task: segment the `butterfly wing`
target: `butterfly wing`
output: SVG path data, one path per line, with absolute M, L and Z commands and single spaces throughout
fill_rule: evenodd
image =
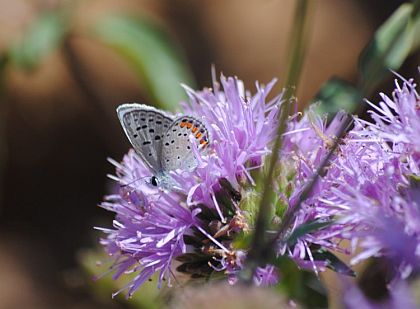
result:
M 141 104 L 133 103 L 131 104 L 122 104 L 117 109 L 117 113 L 120 121 L 125 133 L 136 152 L 155 174 L 162 172 L 161 160 L 162 144 L 164 136 L 164 132 L 166 132 L 173 122 L 172 116 L 152 107 Z
M 193 135 L 201 151 L 209 143 L 208 132 L 203 123 L 192 117 L 187 116 L 183 116 L 174 120 L 171 125 L 165 133 L 163 137 L 162 147 L 161 164 L 163 172 L 179 169 L 190 170 L 194 169 L 197 165 L 197 161 L 195 157 L 190 139 L 190 135 Z

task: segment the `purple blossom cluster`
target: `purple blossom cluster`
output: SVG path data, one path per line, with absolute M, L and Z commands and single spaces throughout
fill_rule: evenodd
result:
M 264 161 L 272 148 L 282 103 L 282 93 L 268 100 L 275 81 L 263 86 L 256 83 L 256 94 L 250 94 L 239 79 L 222 77 L 219 84 L 214 77 L 212 89 L 195 91 L 185 86 L 190 101 L 183 104 L 183 113 L 197 118 L 204 123 L 210 134 L 209 150 L 202 154 L 197 154 L 198 165 L 193 171 L 179 170 L 170 174 L 181 187 L 175 192 L 156 188 L 143 181 L 152 174 L 134 151 L 130 150 L 121 163 L 111 161 L 116 167 L 116 175 L 111 177 L 120 184 L 119 191 L 106 197 L 101 207 L 116 213 L 112 229 L 102 229 L 107 235 L 100 241 L 114 260 L 111 270 L 115 279 L 125 273 L 136 273 L 135 278 L 125 287 L 130 295 L 143 283 L 157 273 L 159 287 L 165 279 L 169 285 L 178 272 L 186 273 L 192 278 L 209 277 L 216 273 L 225 275 L 228 281 L 234 284 L 246 258 L 248 249 L 237 245 L 235 241 L 238 237 L 252 233 L 259 194 L 256 190 L 254 175 L 264 169 Z M 352 263 L 374 256 L 384 256 L 392 262 L 401 278 L 406 278 L 418 269 L 420 256 L 420 186 L 419 182 L 420 152 L 420 105 L 413 81 L 404 81 L 402 86 L 397 85 L 392 98 L 382 95 L 382 101 L 377 106 L 370 103 L 373 123 L 354 118 L 354 126 L 345 136 L 309 195 L 300 206 L 289 229 L 289 235 L 298 228 L 314 222 L 325 223 L 318 229 L 309 231 L 292 242 L 282 242 L 275 250 L 277 254 L 290 256 L 299 267 L 319 272 L 332 265 L 320 252 L 340 252 L 351 253 L 356 247 L 361 248 Z M 300 195 L 331 148 L 346 117 L 345 112 L 339 112 L 332 121 L 318 115 L 314 106 L 310 107 L 304 114 L 298 113 L 289 117 L 279 160 L 277 178 L 272 182 L 276 195 L 273 205 L 273 217 L 269 233 L 279 227 L 283 215 L 297 207 Z M 255 285 L 274 285 L 281 279 L 281 270 L 271 265 L 257 268 L 254 278 Z M 350 240 L 351 248 L 343 246 L 343 240 Z
M 394 267 L 400 278 L 405 279 L 419 268 L 420 262 L 420 167 L 418 142 L 420 118 L 420 105 L 414 82 L 404 80 L 401 87 L 397 81 L 395 90 L 391 98 L 381 93 L 382 100 L 378 105 L 368 102 L 371 107 L 370 113 L 373 123 L 354 117 L 354 127 L 346 134 L 332 158 L 325 174 L 320 177 L 311 194 L 303 203 L 302 208 L 295 217 L 295 227 L 311 220 L 326 220 L 334 218 L 334 223 L 330 228 L 307 234 L 298 240 L 300 247 L 295 245 L 293 255 L 297 261 L 299 256 L 314 261 L 311 257 L 306 258 L 305 254 L 311 254 L 310 244 L 317 244 L 330 250 L 354 253 L 358 248 L 358 254 L 351 259 L 352 265 L 370 257 L 386 257 Z M 344 113 L 338 113 L 328 127 L 314 111 L 316 107 L 311 107 L 301 119 L 290 123 L 289 132 L 298 132 L 287 137 L 283 158 L 295 163 L 296 177 L 294 181 L 295 189 L 289 201 L 292 209 L 302 189 L 326 155 L 335 135 L 344 120 Z M 339 247 L 345 238 L 351 242 L 350 250 Z
M 117 167 L 116 176 L 122 185 L 117 193 L 107 196 L 100 206 L 117 214 L 113 224 L 113 229 L 99 228 L 108 236 L 100 241 L 105 246 L 109 255 L 115 259 L 111 269 L 114 273 L 113 278 L 116 279 L 123 274 L 132 273 L 138 273 L 132 281 L 121 290 L 127 289 L 130 296 L 135 290 L 155 273 L 159 272 L 158 281 L 159 287 L 165 278 L 170 279 L 171 263 L 174 258 L 186 251 L 186 245 L 183 236 L 189 228 L 195 224 L 197 211 L 191 211 L 182 205 L 176 197 L 170 194 L 162 194 L 140 179 L 149 173 L 148 169 L 134 151 L 130 150 L 121 163 L 109 160 Z
M 176 193 L 151 187 L 143 179 L 152 175 L 136 153 L 132 150 L 126 155 L 121 163 L 110 160 L 117 168 L 116 176 L 110 176 L 121 185 L 119 192 L 106 197 L 101 206 L 116 213 L 113 229 L 101 229 L 108 235 L 100 241 L 115 260 L 111 268 L 115 279 L 127 272 L 139 273 L 130 284 L 123 289 L 129 289 L 129 296 L 146 280 L 150 278 L 155 272 L 159 272 L 158 285 L 174 276 L 171 266 L 176 259 L 182 263 L 176 270 L 188 273 L 193 277 L 206 276 L 215 271 L 223 272 L 234 281 L 236 273 L 241 269 L 245 254 L 242 250 L 232 249 L 232 240 L 238 232 L 249 231 L 243 212 L 239 206 L 241 198 L 241 187 L 247 184 L 254 184 L 251 174 L 252 170 L 260 168 L 264 157 L 269 153 L 269 145 L 274 138 L 281 99 L 281 94 L 271 100 L 266 99 L 275 82 L 274 81 L 263 87 L 258 84 L 256 94 L 252 95 L 244 90 L 243 84 L 239 79 L 221 77 L 221 85 L 214 80 L 213 88 L 197 92 L 185 87 L 190 99 L 189 104 L 184 104 L 185 114 L 195 116 L 205 124 L 211 137 L 211 150 L 205 155 L 197 155 L 198 165 L 193 171 L 179 170 L 170 174 L 180 186 Z M 259 268 L 256 283 L 264 285 L 272 281 L 275 272 Z
M 285 141 L 281 157 L 283 161 L 288 162 L 288 170 L 295 173 L 295 177 L 290 181 L 291 193 L 287 200 L 287 210 L 292 210 L 296 207 L 303 190 L 315 173 L 317 168 L 328 154 L 338 134 L 339 129 L 346 121 L 347 114 L 339 111 L 329 124 L 326 115 L 322 117 L 317 114 L 315 105 L 309 108 L 299 119 L 299 113 L 289 121 L 288 129 L 285 135 Z M 304 200 L 299 211 L 295 215 L 291 231 L 310 222 L 332 222 L 325 228 L 306 234 L 299 238 L 293 248 L 280 248 L 288 251 L 300 267 L 317 271 L 325 269 L 329 264 L 324 260 L 318 260 L 313 257 L 311 246 L 319 246 L 337 252 L 349 253 L 348 249 L 340 245 L 344 239 L 348 239 L 346 232 L 350 226 L 332 220 L 340 215 L 343 210 L 340 205 L 326 203 L 320 198 L 334 188 L 336 177 L 340 174 L 340 170 L 333 163 L 326 167 L 327 171 L 325 176 L 321 177 L 315 184 L 310 195 Z M 338 156 L 334 155 L 331 161 L 335 162 Z M 280 191 L 280 196 L 284 197 Z
M 353 264 L 372 256 L 384 256 L 392 262 L 400 278 L 404 279 L 419 268 L 420 262 L 420 169 L 418 138 L 420 131 L 420 103 L 414 81 L 403 81 L 402 87 L 396 81 L 396 88 L 391 98 L 381 94 L 382 100 L 377 106 L 369 102 L 373 123 L 355 119 L 355 128 L 350 131 L 341 150 L 342 155 L 334 162 L 340 173 L 333 189 L 324 196 L 324 201 L 331 205 L 339 205 L 344 209 L 338 222 L 355 227 L 347 233 L 354 246 L 358 243 L 362 251 L 351 260 Z

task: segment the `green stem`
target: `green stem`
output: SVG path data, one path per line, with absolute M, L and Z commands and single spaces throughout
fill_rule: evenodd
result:
M 298 0 L 297 4 L 296 4 L 294 21 L 292 31 L 290 37 L 290 48 L 288 56 L 289 62 L 288 60 L 287 77 L 285 83 L 286 93 L 284 98 L 289 99 L 294 95 L 297 90 L 299 80 L 304 59 L 306 49 L 307 37 L 307 14 L 309 3 L 307 0 Z
M 257 183 L 263 183 L 261 199 L 259 205 L 259 210 L 257 218 L 251 247 L 245 267 L 244 271 L 241 273 L 240 278 L 244 283 L 251 284 L 253 276 L 257 267 L 265 263 L 269 254 L 264 250 L 266 241 L 265 237 L 265 233 L 268 223 L 271 204 L 270 202 L 273 194 L 272 183 L 274 177 L 280 150 L 282 147 L 283 140 L 282 136 L 286 128 L 287 119 L 289 115 L 290 105 L 293 100 L 299 79 L 303 62 L 304 49 L 306 38 L 305 32 L 306 26 L 308 6 L 308 0 L 298 0 L 295 9 L 295 15 L 290 40 L 290 58 L 286 81 L 286 89 L 284 95 L 284 102 L 281 106 L 279 117 L 279 122 L 276 135 L 276 138 L 269 161 L 268 171 L 262 182 L 258 181 Z

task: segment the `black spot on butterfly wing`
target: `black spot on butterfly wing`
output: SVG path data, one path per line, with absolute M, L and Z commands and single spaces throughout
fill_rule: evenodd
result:
M 190 136 L 195 136 L 203 127 L 207 135 L 207 131 L 202 123 L 194 118 L 186 115 L 175 120 L 172 125 L 167 131 L 163 138 L 162 159 L 162 167 L 164 171 L 168 171 L 178 169 L 192 170 L 196 167 L 197 161 L 191 145 Z M 199 142 L 197 138 L 192 138 L 196 142 L 199 147 Z M 195 128 L 193 134 L 193 128 Z
M 171 117 L 156 109 L 145 105 L 137 104 L 124 104 L 117 108 L 117 112 L 121 123 L 126 134 L 133 147 L 142 159 L 155 173 L 161 171 L 161 165 L 160 160 L 162 148 L 162 136 L 165 131 L 164 125 L 169 126 L 173 121 Z

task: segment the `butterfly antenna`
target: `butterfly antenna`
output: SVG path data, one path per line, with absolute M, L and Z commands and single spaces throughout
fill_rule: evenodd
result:
M 128 186 L 136 182 L 145 178 L 147 178 L 150 176 L 143 176 L 145 177 L 141 177 L 134 180 L 130 182 L 125 184 L 124 184 L 119 185 L 123 188 Z

